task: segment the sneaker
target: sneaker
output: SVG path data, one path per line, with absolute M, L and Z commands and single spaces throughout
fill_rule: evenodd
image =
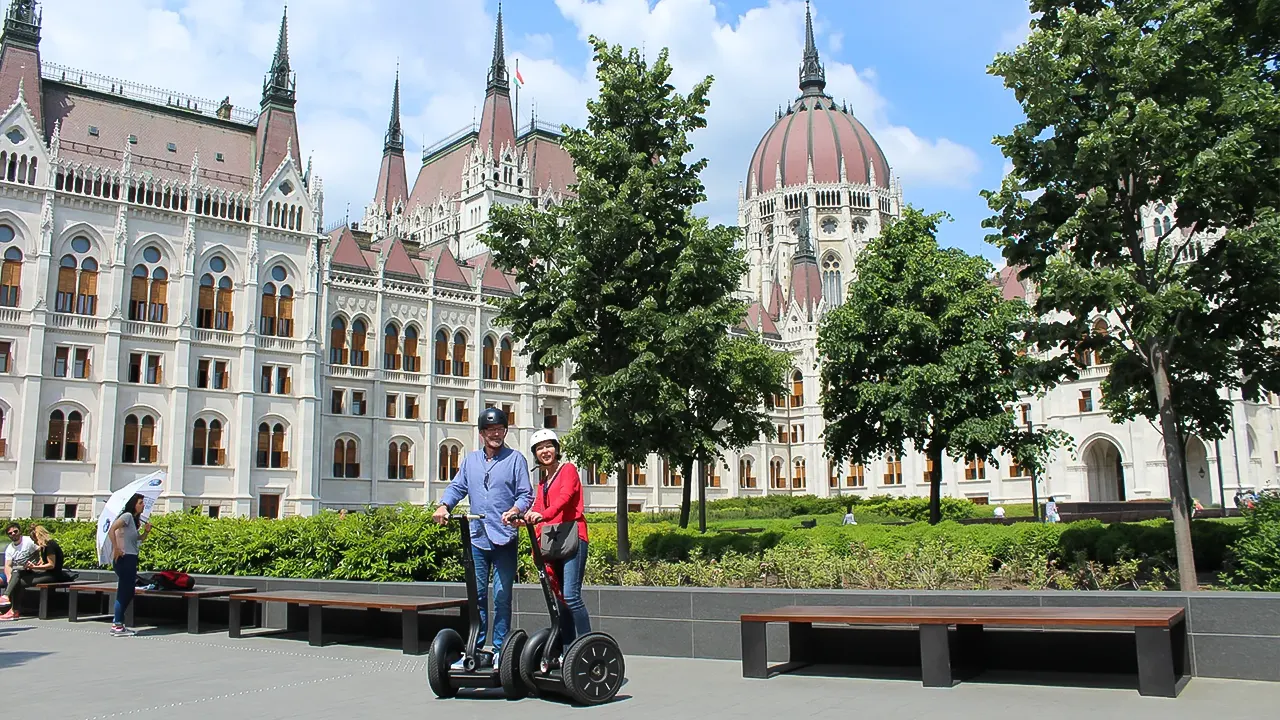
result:
M 119 625 L 113 624 L 110 630 L 110 634 L 114 637 L 132 636 L 136 633 L 132 630 L 127 628 L 123 625 Z
M 13 621 L 19 619 L 19 615 L 11 609 L 0 616 L 0 621 Z

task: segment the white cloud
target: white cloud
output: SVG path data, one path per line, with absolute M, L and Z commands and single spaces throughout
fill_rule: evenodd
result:
M 308 0 L 289 7 L 289 55 L 298 79 L 298 112 L 303 156 L 314 155 L 316 169 L 326 180 L 327 220 L 341 219 L 349 202 L 355 217 L 372 197 L 389 110 L 393 74 L 399 62 L 410 183 L 415 178 L 421 145 L 434 143 L 471 122 L 483 101 L 485 72 L 491 56 L 494 20 L 481 0 L 437 0 L 415 3 L 386 0 Z M 709 0 L 555 0 L 555 4 L 583 41 L 593 32 L 613 43 L 644 48 L 651 59 L 664 46 L 671 50 L 675 84 L 685 91 L 707 74 L 715 75 L 707 127 L 694 138 L 699 153 L 711 161 L 703 178 L 710 198 L 703 209 L 717 222 L 735 222 L 738 187 L 757 142 L 772 123 L 774 110 L 796 97 L 796 70 L 802 53 L 804 5 L 800 0 L 774 0 L 733 17 Z M 111 12 L 101 11 L 101 0 L 50 0 L 45 4 L 42 55 L 46 60 L 214 100 L 229 95 L 236 106 L 256 109 L 279 29 L 279 5 L 238 0 L 113 0 Z M 877 88 L 874 68 L 858 68 L 825 57 L 829 94 L 845 101 L 875 135 L 906 187 L 968 187 L 980 164 L 972 150 L 945 138 L 925 138 L 891 118 L 890 104 Z M 591 62 L 557 60 L 552 36 L 524 34 L 507 19 L 508 61 L 518 58 L 527 84 L 520 94 L 520 124 L 527 123 L 535 104 L 540 121 L 579 124 L 585 120 L 585 102 L 597 89 Z M 813 9 L 822 47 L 839 48 L 844 29 L 827 28 L 817 6 Z

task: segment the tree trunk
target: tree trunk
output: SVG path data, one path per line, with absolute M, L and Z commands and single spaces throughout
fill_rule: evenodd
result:
M 628 495 L 627 474 L 625 468 L 619 475 L 619 482 L 617 496 L 616 518 L 617 528 L 617 535 L 616 544 L 617 558 L 619 562 L 628 562 L 630 558 L 630 550 L 628 528 Z
M 933 462 L 930 477 L 929 524 L 935 525 L 941 522 L 941 483 L 943 446 L 937 442 L 932 442 L 927 450 L 927 456 Z
M 709 473 L 709 468 L 708 461 L 704 460 L 700 462 L 699 477 L 699 533 L 706 533 L 707 528 L 706 523 L 706 490 Z
M 1184 591 L 1194 591 L 1199 589 L 1192 544 L 1185 460 L 1183 449 L 1180 445 L 1179 421 L 1173 406 L 1172 391 L 1168 375 L 1168 359 L 1163 348 L 1157 343 L 1152 343 L 1150 350 L 1152 371 L 1169 479 L 1176 552 L 1180 589 Z
M 683 529 L 687 528 L 689 523 L 691 502 L 691 490 L 693 463 L 693 459 L 691 458 L 683 461 L 681 466 L 682 482 L 682 496 L 679 525 Z

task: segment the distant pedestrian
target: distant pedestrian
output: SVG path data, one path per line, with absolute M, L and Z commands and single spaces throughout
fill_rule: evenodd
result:
M 995 506 L 993 513 L 995 518 L 1001 519 L 1005 518 L 1006 512 L 1003 506 Z
M 113 547 L 113 567 L 118 579 L 112 626 L 110 631 L 113 636 L 132 636 L 133 632 L 124 625 L 126 610 L 134 598 L 138 566 L 139 543 L 145 540 L 151 529 L 150 523 L 144 523 L 140 532 L 138 527 L 144 507 L 144 495 L 134 494 L 125 505 L 123 511 L 112 523 L 108 531 Z
M 846 513 L 843 518 L 842 525 L 856 525 L 857 523 L 851 506 L 849 506 Z
M 1059 512 L 1055 498 L 1051 496 L 1046 503 L 1045 508 L 1045 521 L 1051 523 L 1056 523 L 1060 521 Z

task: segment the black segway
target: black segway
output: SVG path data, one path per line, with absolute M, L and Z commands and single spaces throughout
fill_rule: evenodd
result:
M 560 606 L 548 576 L 533 525 L 524 523 L 529 530 L 534 561 L 548 608 L 550 627 L 538 630 L 528 637 L 519 656 L 519 675 L 530 692 L 535 695 L 547 692 L 569 697 L 574 702 L 585 705 L 597 705 L 613 700 L 623 683 L 625 670 L 624 657 L 615 639 L 603 632 L 591 632 L 578 637 L 566 648 L 561 659 L 557 654 L 558 639 L 560 630 Z M 506 668 L 504 657 L 501 668 Z
M 461 531 L 465 579 L 468 596 L 469 633 L 465 645 L 461 636 L 451 628 L 442 629 L 432 641 L 427 658 L 427 677 L 432 691 L 440 698 L 453 698 L 460 688 L 502 688 L 508 698 L 519 699 L 528 693 L 519 675 L 519 659 L 528 637 L 522 630 L 511 630 L 505 640 L 499 657 L 498 670 L 493 669 L 493 653 L 476 648 L 480 630 L 480 610 L 478 600 L 478 588 L 472 552 L 469 521 L 483 519 L 484 515 L 452 515 L 451 519 L 458 521 Z M 452 667 L 460 658 L 463 662 L 460 670 Z

